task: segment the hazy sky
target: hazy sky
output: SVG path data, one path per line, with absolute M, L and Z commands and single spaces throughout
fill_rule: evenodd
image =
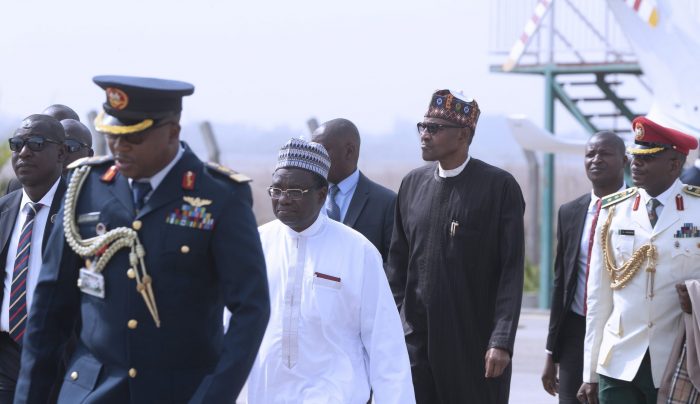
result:
M 66 103 L 83 114 L 104 102 L 103 92 L 90 81 L 97 74 L 137 75 L 186 80 L 196 85 L 196 93 L 185 101 L 184 121 L 208 119 L 224 122 L 235 122 L 262 128 L 284 126 L 303 131 L 307 117 L 317 116 L 321 121 L 341 116 L 353 119 L 364 133 L 390 132 L 396 120 L 418 121 L 424 113 L 432 91 L 439 88 L 461 89 L 476 98 L 485 114 L 526 113 L 540 124 L 542 113 L 542 81 L 538 77 L 490 74 L 488 40 L 490 25 L 488 0 L 355 0 L 350 2 L 302 0 L 292 1 L 176 1 L 150 0 L 110 2 L 80 0 L 52 1 L 5 1 L 0 8 L 0 113 L 21 117 L 41 110 L 50 103 Z

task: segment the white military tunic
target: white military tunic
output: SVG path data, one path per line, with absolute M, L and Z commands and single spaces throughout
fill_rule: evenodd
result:
M 590 265 L 587 305 L 588 309 L 584 354 L 584 382 L 597 383 L 599 374 L 630 382 L 635 376 L 648 348 L 650 354 L 652 374 L 655 386 L 658 387 L 680 325 L 681 311 L 675 285 L 689 279 L 700 279 L 700 238 L 696 228 L 700 225 L 700 198 L 684 192 L 682 183 L 677 180 L 670 188 L 656 198 L 663 204 L 656 225 L 652 229 L 645 204 L 652 198 L 642 189 L 638 189 L 639 201 L 635 211 L 636 194 L 614 205 L 614 215 L 608 232 L 612 255 L 618 268 L 634 254 L 632 253 L 650 241 L 657 248 L 656 267 L 652 289 L 646 261 L 626 286 L 617 290 L 611 289 L 609 275 L 605 268 L 600 234 L 611 208 L 602 210 L 598 221 Z M 682 198 L 683 210 L 677 209 L 676 198 L 679 194 Z
M 255 363 L 248 379 L 247 403 L 366 403 L 372 388 L 376 403 L 415 403 L 408 357 L 401 322 L 383 269 L 381 257 L 375 247 L 358 232 L 323 215 L 305 230 L 298 233 L 277 220 L 259 227 L 267 267 L 271 301 L 271 317 Z

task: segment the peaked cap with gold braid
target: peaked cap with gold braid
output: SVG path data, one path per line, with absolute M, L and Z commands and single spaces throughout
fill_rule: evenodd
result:
M 96 84 L 105 90 L 106 96 L 106 101 L 103 105 L 103 111 L 99 113 L 95 120 L 95 127 L 98 132 L 113 135 L 126 135 L 140 132 L 157 125 L 158 121 L 180 113 L 182 109 L 182 97 L 194 93 L 194 85 L 185 82 L 152 78 L 124 76 L 97 76 L 92 79 Z

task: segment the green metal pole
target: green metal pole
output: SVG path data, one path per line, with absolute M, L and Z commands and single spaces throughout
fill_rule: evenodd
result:
M 540 252 L 540 276 L 539 301 L 539 307 L 543 309 L 549 308 L 551 300 L 551 294 L 553 266 L 553 233 L 554 199 L 554 154 L 548 153 L 543 156 L 543 178 L 541 211 Z M 547 130 L 554 134 L 554 110 L 555 96 L 554 92 L 555 78 L 550 68 L 545 71 L 545 120 L 544 125 Z

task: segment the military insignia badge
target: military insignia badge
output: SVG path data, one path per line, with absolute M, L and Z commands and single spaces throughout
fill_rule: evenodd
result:
M 107 169 L 100 179 L 101 179 L 102 182 L 109 183 L 113 181 L 118 171 L 118 167 L 116 165 L 112 165 L 111 167 Z
M 642 124 L 641 123 L 637 123 L 634 130 L 635 134 L 635 139 L 638 140 L 642 140 L 644 137 L 644 128 Z
M 214 226 L 214 220 L 212 217 L 211 213 L 207 212 L 206 206 L 210 205 L 212 201 L 207 199 L 203 199 L 198 197 L 190 197 L 187 196 L 183 197 L 186 203 L 181 205 L 181 209 L 175 209 L 166 219 L 166 223 L 186 227 L 205 230 L 212 230 Z
M 674 235 L 674 238 L 695 238 L 700 237 L 700 231 L 697 226 L 692 223 L 684 223 L 681 229 L 677 230 Z
M 195 176 L 194 172 L 190 171 L 188 171 L 184 173 L 182 180 L 182 188 L 185 190 L 193 190 L 194 188 L 196 176 Z
M 117 110 L 122 110 L 126 108 L 128 104 L 129 100 L 128 96 L 123 90 L 116 88 L 112 87 L 108 87 L 106 90 L 108 101 L 111 107 Z
M 205 199 L 197 197 L 183 196 L 183 200 L 188 203 L 194 207 L 201 207 L 210 205 L 212 202 L 212 200 Z
M 101 298 L 105 298 L 105 293 L 104 276 L 101 274 L 85 268 L 81 268 L 79 272 L 79 277 L 77 283 L 78 287 L 83 293 Z

